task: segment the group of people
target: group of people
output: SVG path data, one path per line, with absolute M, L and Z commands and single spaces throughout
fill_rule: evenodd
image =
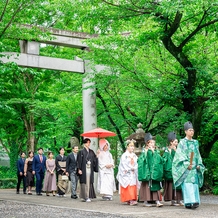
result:
M 155 144 L 155 140 L 149 132 L 145 136 L 145 147 L 138 159 L 134 152 L 134 140 L 128 140 L 126 143 L 126 152 L 121 157 L 117 178 L 121 187 L 119 188 L 121 202 L 125 202 L 130 205 L 136 205 L 138 201 L 142 201 L 146 207 L 150 207 L 154 205 L 161 207 L 164 205 L 160 201 L 171 201 L 171 206 L 176 206 L 183 205 L 187 208 L 194 209 L 198 207 L 200 203 L 199 189 L 203 184 L 203 175 L 205 167 L 203 165 L 201 156 L 199 152 L 199 146 L 198 141 L 193 139 L 194 131 L 192 123 L 188 121 L 184 124 L 185 138 L 180 140 L 179 145 L 174 132 L 170 132 L 168 135 L 168 146 L 165 150 L 162 156 L 161 156 L 159 151 Z M 162 195 L 160 190 L 164 190 Z
M 98 189 L 101 194 L 103 199 L 107 200 L 112 200 L 113 191 L 115 191 L 114 168 L 114 164 L 112 156 L 109 150 L 110 144 L 104 139 L 99 140 L 100 146 L 96 156 L 94 151 L 90 149 L 91 141 L 88 137 L 83 140 L 83 149 L 79 151 L 78 146 L 72 146 L 72 152 L 67 156 L 64 155 L 65 151 L 62 146 L 59 150 L 59 154 L 54 160 L 54 155 L 50 150 L 48 153 L 48 157 L 44 156 L 42 147 L 38 149 L 38 154 L 34 156 L 32 151 L 29 152 L 28 158 L 25 158 L 25 153 L 21 152 L 21 157 L 17 163 L 17 173 L 18 177 L 17 188 L 17 194 L 19 194 L 21 181 L 23 180 L 23 193 L 25 194 L 32 195 L 32 187 L 35 186 L 36 194 L 38 195 L 42 195 L 42 191 L 46 192 L 47 197 L 52 193 L 53 196 L 65 197 L 69 181 L 71 181 L 71 199 L 77 199 L 77 187 L 78 179 L 80 182 L 80 198 L 87 202 L 90 202 L 92 198 L 96 198 L 94 187 L 94 172 L 98 172 L 99 168 L 99 176 Z M 113 190 L 112 193 L 109 187 L 113 186 Z M 27 187 L 29 191 L 26 191 Z
M 200 205 L 199 189 L 203 184 L 203 175 L 205 167 L 202 163 L 198 141 L 193 139 L 194 131 L 192 123 L 188 121 L 184 124 L 185 138 L 180 140 L 179 144 L 174 132 L 168 133 L 168 145 L 162 156 L 156 146 L 154 138 L 149 132 L 145 136 L 145 145 L 142 152 L 138 158 L 134 152 L 135 140 L 126 140 L 126 151 L 122 154 L 118 168 L 117 179 L 119 183 L 119 192 L 121 202 L 125 202 L 131 206 L 138 204 L 138 201 L 143 202 L 143 206 L 150 207 L 154 205 L 158 207 L 164 206 L 160 201 L 171 201 L 171 206 L 185 205 L 186 208 L 196 208 Z M 78 198 L 77 193 L 77 187 L 78 179 L 80 182 L 80 192 L 79 197 L 87 202 L 91 202 L 91 199 L 96 198 L 94 187 L 94 172 L 98 172 L 97 190 L 102 196 L 103 200 L 112 200 L 113 194 L 116 190 L 114 175 L 114 163 L 110 149 L 110 143 L 105 139 L 99 139 L 99 148 L 96 153 L 90 148 L 91 141 L 88 137 L 83 140 L 83 149 L 79 151 L 78 146 L 73 146 L 72 153 L 66 157 L 64 154 L 64 147 L 60 148 L 58 156 L 54 159 L 52 152 L 48 152 L 48 159 L 43 154 L 43 148 L 38 148 L 38 154 L 34 156 L 33 152 L 29 152 L 29 157 L 25 160 L 25 153 L 21 153 L 21 157 L 18 161 L 18 174 L 17 193 L 19 193 L 20 184 L 23 178 L 23 193 L 26 194 L 26 186 L 28 189 L 28 194 L 32 195 L 32 188 L 34 185 L 34 175 L 36 179 L 36 195 L 42 195 L 41 191 L 45 191 L 48 197 L 51 193 L 55 196 L 57 190 L 57 196 L 65 196 L 69 178 L 72 188 L 70 197 L 74 199 Z M 44 173 L 46 171 L 44 184 L 43 185 Z M 56 173 L 58 180 L 56 185 Z M 163 188 L 164 192 L 160 193 Z
M 35 186 L 36 194 L 38 195 L 42 195 L 42 191 L 45 191 L 47 196 L 49 196 L 50 191 L 55 197 L 57 188 L 56 181 L 56 171 L 58 175 L 60 171 L 61 170 L 58 161 L 59 156 L 64 153 L 64 148 L 60 148 L 60 155 L 58 155 L 55 160 L 54 157 L 53 153 L 49 151 L 48 153 L 48 157 L 44 156 L 43 152 L 43 148 L 39 148 L 38 150 L 38 154 L 34 156 L 34 155 L 33 151 L 29 151 L 28 154 L 28 158 L 24 158 L 26 156 L 24 152 L 21 153 L 21 156 L 17 163 L 17 173 L 18 177 L 17 188 L 17 194 L 19 194 L 20 186 L 22 179 L 23 181 L 23 193 L 25 194 L 32 195 L 32 190 L 33 186 Z M 60 187 L 58 187 L 58 192 L 60 192 Z M 44 179 L 44 184 L 43 185 L 43 181 Z M 61 172 L 64 172 L 64 168 L 63 171 Z M 46 175 L 45 173 L 46 170 Z M 35 181 L 36 178 L 36 183 Z

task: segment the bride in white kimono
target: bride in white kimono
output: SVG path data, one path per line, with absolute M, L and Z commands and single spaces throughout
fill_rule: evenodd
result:
M 116 190 L 114 175 L 114 162 L 112 156 L 112 154 L 108 151 L 110 150 L 110 146 L 107 140 L 105 139 L 100 139 L 99 141 L 99 145 L 100 151 L 97 152 L 98 159 L 99 165 L 98 182 L 97 189 L 100 194 L 102 194 L 102 198 L 105 200 L 112 200 L 113 192 L 117 191 Z

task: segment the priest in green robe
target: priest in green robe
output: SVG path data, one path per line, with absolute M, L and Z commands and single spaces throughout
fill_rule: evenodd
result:
M 202 162 L 202 159 L 199 150 L 199 145 L 198 141 L 193 139 L 194 131 L 192 123 L 189 121 L 184 124 L 184 128 L 186 136 L 185 138 L 180 140 L 176 153 L 173 160 L 172 171 L 174 184 L 176 188 L 181 185 L 183 194 L 184 203 L 186 208 L 194 209 L 198 207 L 200 203 L 199 189 L 203 184 L 203 175 L 205 168 Z
M 175 155 L 177 146 L 178 146 L 178 141 L 176 137 L 176 133 L 174 132 L 170 132 L 167 137 L 168 141 L 168 146 L 164 151 L 163 156 L 162 156 L 164 164 L 163 163 L 164 174 L 163 172 L 164 178 L 164 192 L 163 197 L 164 195 L 164 201 L 171 201 L 171 206 L 182 206 L 184 205 L 182 201 L 182 193 L 181 186 L 175 189 L 173 182 L 172 169 L 172 165 L 173 159 Z
M 140 201 L 144 201 L 144 206 L 149 207 L 153 206 L 152 205 L 154 201 L 155 202 L 157 207 L 162 207 L 163 205 L 164 204 L 160 203 L 161 199 L 162 199 L 160 191 L 162 184 L 161 182 L 163 177 L 163 161 L 157 149 L 155 149 L 155 141 L 154 141 L 152 136 L 150 133 L 146 133 L 145 138 L 145 148 L 141 155 L 140 156 L 138 162 L 138 177 L 139 181 L 142 181 L 141 186 L 139 192 L 139 199 Z

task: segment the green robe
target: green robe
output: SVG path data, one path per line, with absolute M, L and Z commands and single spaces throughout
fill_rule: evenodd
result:
M 147 154 L 147 150 L 146 150 L 142 152 L 139 157 L 137 161 L 138 163 L 138 180 L 141 181 L 149 181 L 150 179 L 150 170 L 148 165 Z
M 157 191 L 161 189 L 161 185 L 160 182 L 162 181 L 163 175 L 163 161 L 161 156 L 160 155 L 158 150 L 154 150 L 154 152 L 153 152 L 150 150 L 148 150 L 147 154 L 148 160 L 148 164 L 150 171 L 150 179 L 151 177 L 150 184 L 150 190 L 153 191 Z
M 198 184 L 200 188 L 203 184 L 203 175 L 205 168 L 202 162 L 202 159 L 199 150 L 199 145 L 197 140 L 191 139 L 193 140 L 187 140 L 189 139 L 185 138 L 181 140 L 180 140 L 173 160 L 172 169 L 173 179 L 175 187 L 177 187 L 183 183 L 189 183 Z M 192 165 L 192 170 L 187 170 L 187 169 L 190 164 L 190 158 L 191 152 L 194 152 L 194 155 Z M 200 166 L 200 170 L 195 169 L 198 166 Z
M 175 151 L 173 150 L 172 149 L 170 153 L 170 150 L 168 148 L 167 149 L 166 148 L 162 157 L 163 159 L 163 165 L 164 175 L 164 179 L 168 181 L 172 181 L 173 180 L 172 173 L 172 166 L 173 158 L 175 154 Z
M 172 148 L 171 153 L 168 148 L 164 151 L 163 157 L 162 155 L 163 161 L 163 175 L 164 175 L 163 177 L 165 181 L 169 181 L 173 182 L 172 167 L 173 160 L 176 152 Z M 175 188 L 177 189 L 175 190 L 181 190 L 181 186 L 179 186 Z M 173 184 L 173 189 L 175 189 L 174 182 Z
M 138 159 L 138 177 L 139 181 L 145 181 L 149 182 L 150 190 L 153 191 L 157 191 L 161 189 L 160 182 L 162 181 L 163 173 L 163 161 L 161 156 L 160 155 L 158 150 L 156 150 L 153 152 L 150 150 L 145 150 L 145 151 L 141 153 L 140 157 Z

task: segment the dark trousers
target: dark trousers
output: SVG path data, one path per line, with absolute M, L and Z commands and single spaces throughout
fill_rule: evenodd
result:
M 37 194 L 42 192 L 42 185 L 44 177 L 44 173 L 42 170 L 38 172 L 35 172 L 36 180 L 36 192 Z
M 71 195 L 74 196 L 78 195 L 76 193 L 77 189 L 78 177 L 76 171 L 73 172 L 72 171 L 70 175 L 72 190 L 71 191 Z
M 26 190 L 26 178 L 23 174 L 21 177 L 19 173 L 17 176 L 18 177 L 17 188 L 17 192 L 19 192 L 21 181 L 23 181 L 23 191 L 25 194 Z

